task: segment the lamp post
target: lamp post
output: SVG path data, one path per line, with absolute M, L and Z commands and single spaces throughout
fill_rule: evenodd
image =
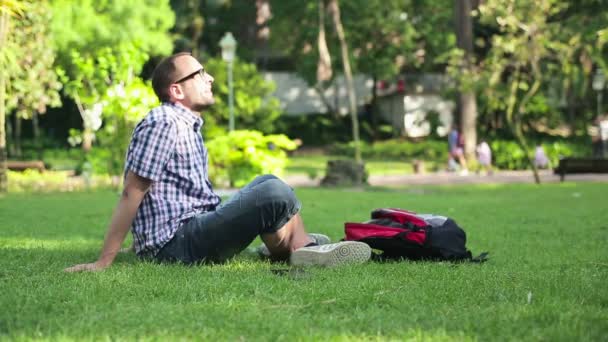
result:
M 597 68 L 592 83 L 592 87 L 597 93 L 597 114 L 598 118 L 601 114 L 602 100 L 603 91 L 605 84 L 605 76 L 600 68 Z
M 231 133 L 234 129 L 234 107 L 233 100 L 234 102 L 233 86 L 233 64 L 237 43 L 233 36 L 231 32 L 227 32 L 219 42 L 222 52 L 222 59 L 227 62 L 228 72 L 229 101 L 229 130 Z

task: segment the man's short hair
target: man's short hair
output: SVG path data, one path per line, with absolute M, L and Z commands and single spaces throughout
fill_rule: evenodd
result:
M 168 92 L 169 86 L 181 78 L 185 76 L 186 73 L 196 72 L 196 70 L 193 71 L 189 70 L 184 70 L 183 66 L 176 62 L 177 59 L 182 56 L 191 56 L 191 53 L 187 52 L 179 52 L 162 60 L 155 68 L 152 74 L 152 86 L 155 93 L 161 102 L 166 102 L 170 100 L 170 97 Z

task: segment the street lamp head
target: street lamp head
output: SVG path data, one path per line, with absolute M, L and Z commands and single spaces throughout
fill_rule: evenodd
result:
M 219 44 L 221 48 L 222 52 L 222 59 L 229 63 L 234 60 L 237 43 L 233 36 L 231 32 L 227 32 L 220 41 Z
M 605 83 L 605 76 L 602 71 L 602 69 L 598 68 L 595 73 L 592 83 L 592 88 L 596 91 L 600 91 L 604 89 Z

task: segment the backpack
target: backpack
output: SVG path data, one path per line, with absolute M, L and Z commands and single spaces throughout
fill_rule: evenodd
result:
M 481 254 L 473 259 L 471 252 L 466 248 L 466 235 L 463 229 L 459 227 L 454 220 L 446 217 L 429 214 L 418 214 L 414 212 L 395 208 L 382 208 L 371 211 L 371 220 L 363 223 L 357 223 L 349 222 L 345 223 L 345 241 L 358 241 L 366 243 L 373 249 L 382 251 L 381 255 L 374 255 L 378 259 L 382 260 L 389 259 L 434 260 L 485 262 L 487 258 L 487 252 Z

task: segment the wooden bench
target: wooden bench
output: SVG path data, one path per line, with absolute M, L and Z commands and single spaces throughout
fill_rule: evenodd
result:
M 23 171 L 27 169 L 35 169 L 41 172 L 45 171 L 45 166 L 43 161 L 36 160 L 32 161 L 18 161 L 10 160 L 8 161 L 7 162 L 7 167 L 9 170 L 16 171 Z
M 585 173 L 608 173 L 608 159 L 594 158 L 561 158 L 558 165 L 554 170 L 554 173 L 560 175 L 560 180 L 564 181 L 566 174 Z

